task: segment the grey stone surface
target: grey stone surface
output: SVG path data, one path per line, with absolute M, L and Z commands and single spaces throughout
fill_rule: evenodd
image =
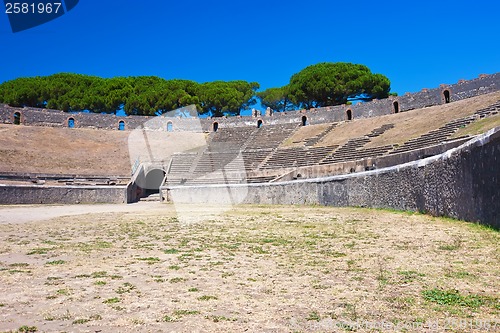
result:
M 34 185 L 0 185 L 0 204 L 69 204 L 92 203 L 127 203 L 127 186 L 56 186 Z
M 424 212 L 436 216 L 444 216 L 486 224 L 500 229 L 500 128 L 497 128 L 456 148 L 451 149 L 439 155 L 387 168 L 339 176 L 274 183 L 238 185 L 209 185 L 201 187 L 192 186 L 174 187 L 162 187 L 162 193 L 165 198 L 182 198 L 189 203 L 212 203 L 220 198 L 220 191 L 247 192 L 244 203 L 263 204 L 316 204 L 334 206 L 353 206 L 404 210 Z

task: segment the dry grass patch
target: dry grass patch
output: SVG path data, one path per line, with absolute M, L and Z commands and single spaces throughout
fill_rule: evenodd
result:
M 239 206 L 219 218 L 202 223 L 183 225 L 179 223 L 172 206 L 166 205 L 163 211 L 81 215 L 21 224 L 0 224 L 0 242 L 5 250 L 0 256 L 0 330 L 17 330 L 20 326 L 36 327 L 41 331 L 99 330 L 128 332 L 143 331 L 262 331 L 319 332 L 346 331 L 351 329 L 346 323 L 357 320 L 422 323 L 430 320 L 463 319 L 498 320 L 500 313 L 498 291 L 500 287 L 500 233 L 468 223 L 401 212 L 362 209 L 288 206 Z

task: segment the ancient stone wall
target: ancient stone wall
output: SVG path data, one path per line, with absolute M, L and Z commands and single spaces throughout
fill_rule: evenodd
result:
M 0 204 L 63 204 L 98 203 L 127 203 L 127 186 L 57 186 L 35 185 L 0 185 Z
M 213 124 L 217 121 L 219 129 L 231 127 L 253 126 L 257 127 L 257 121 L 262 120 L 264 126 L 289 123 L 302 123 L 302 117 L 307 117 L 308 124 L 314 124 L 336 122 L 346 120 L 348 109 L 353 119 L 360 118 L 374 117 L 395 112 L 395 101 L 399 112 L 447 103 L 444 91 L 449 92 L 449 102 L 456 101 L 500 90 L 500 72 L 492 75 L 482 75 L 475 80 L 462 81 L 452 85 L 445 85 L 432 89 L 427 89 L 414 93 L 407 93 L 401 96 L 352 105 L 344 105 L 313 109 L 274 113 L 252 116 L 221 117 L 194 119 L 189 119 L 177 117 L 156 117 L 134 116 L 121 117 L 107 114 L 81 113 L 66 113 L 61 111 L 32 108 L 15 108 L 0 104 L 0 123 L 14 124 L 14 113 L 19 112 L 20 116 L 20 122 L 25 125 L 67 127 L 70 118 L 74 119 L 74 128 L 92 128 L 114 130 L 118 130 L 122 121 L 126 131 L 138 128 L 145 123 L 148 129 L 159 130 L 186 131 L 200 131 L 209 132 L 213 131 Z

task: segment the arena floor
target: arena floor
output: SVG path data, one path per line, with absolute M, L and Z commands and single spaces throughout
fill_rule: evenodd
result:
M 178 221 L 173 205 L 145 202 L 132 205 L 27 206 L 0 206 L 0 331 L 79 332 L 307 332 L 381 331 L 484 332 L 487 324 L 490 331 L 500 331 L 500 233 L 474 224 L 410 213 L 379 210 L 309 206 L 236 206 L 222 215 L 203 222 L 184 224 Z M 195 207 L 202 212 L 211 208 Z

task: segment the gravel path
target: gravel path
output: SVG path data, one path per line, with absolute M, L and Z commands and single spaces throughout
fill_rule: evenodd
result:
M 116 213 L 139 212 L 147 210 L 158 210 L 165 209 L 165 205 L 155 202 L 141 202 L 133 204 L 112 204 L 90 205 L 31 205 L 9 206 L 0 206 L 0 224 L 20 224 L 29 222 L 40 221 L 66 216 L 71 216 L 98 213 Z

